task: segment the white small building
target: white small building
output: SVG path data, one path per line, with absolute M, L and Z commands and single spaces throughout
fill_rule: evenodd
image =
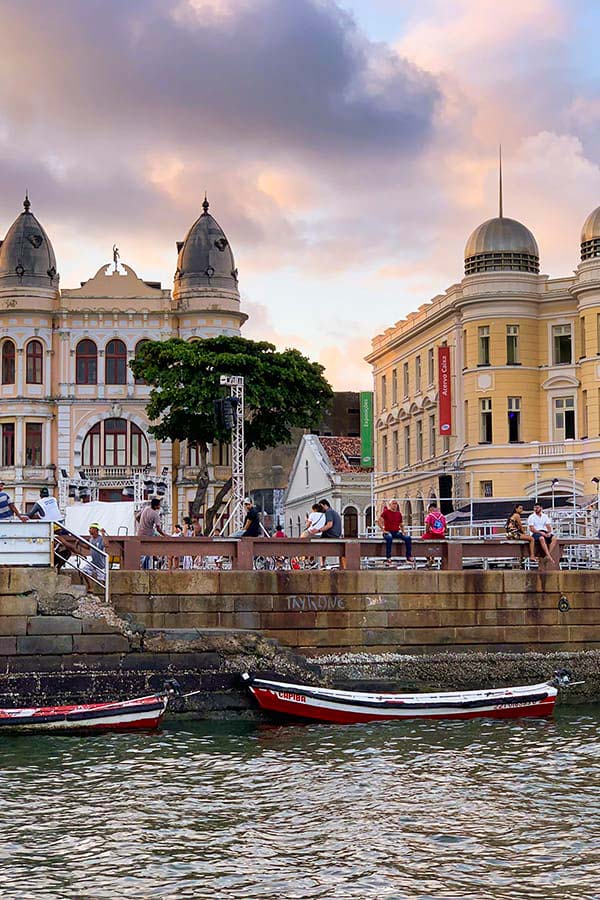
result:
M 286 535 L 297 538 L 304 529 L 306 516 L 310 511 L 312 504 L 321 499 L 327 499 L 331 505 L 342 517 L 345 537 L 354 537 L 365 534 L 367 529 L 372 523 L 372 469 L 360 467 L 360 437 L 320 436 L 309 434 L 303 436 L 299 444 L 289 480 L 284 502 Z

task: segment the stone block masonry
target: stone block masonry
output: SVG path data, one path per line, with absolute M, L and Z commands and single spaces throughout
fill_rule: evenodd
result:
M 225 628 L 254 630 L 310 657 L 346 652 L 425 654 L 456 651 L 535 652 L 592 650 L 600 648 L 600 597 L 594 572 L 456 571 L 375 571 L 348 572 L 329 570 L 282 572 L 112 572 L 113 600 L 118 611 L 133 614 L 140 623 L 156 629 Z M 560 597 L 567 597 L 569 610 L 558 609 Z

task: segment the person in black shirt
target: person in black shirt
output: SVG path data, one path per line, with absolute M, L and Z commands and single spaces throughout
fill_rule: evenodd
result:
M 245 519 L 243 529 L 233 534 L 233 538 L 252 537 L 258 537 L 260 534 L 260 523 L 258 510 L 253 505 L 251 499 L 247 497 L 244 501 L 245 511 Z

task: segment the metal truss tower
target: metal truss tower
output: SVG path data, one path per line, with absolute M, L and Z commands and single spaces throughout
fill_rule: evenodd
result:
M 230 387 L 230 396 L 236 399 L 237 403 L 231 435 L 232 475 L 232 489 L 233 507 L 231 522 L 234 531 L 242 530 L 245 517 L 244 501 L 245 493 L 245 465 L 244 442 L 244 378 L 240 376 L 221 375 L 219 384 Z

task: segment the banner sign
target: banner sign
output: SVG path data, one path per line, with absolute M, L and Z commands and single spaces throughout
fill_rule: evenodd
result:
M 441 345 L 438 349 L 438 391 L 439 413 L 439 434 L 443 436 L 450 436 L 452 432 L 451 386 L 451 372 L 450 347 Z
M 360 426 L 361 448 L 361 467 L 373 467 L 374 463 L 373 448 L 373 436 L 374 432 L 373 423 L 373 392 L 368 391 L 360 392 Z

